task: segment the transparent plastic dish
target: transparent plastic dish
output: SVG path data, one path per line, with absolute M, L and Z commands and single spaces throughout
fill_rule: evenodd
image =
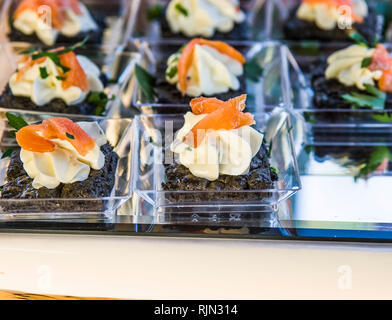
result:
M 283 73 L 287 74 L 289 90 L 284 93 L 288 107 L 301 114 L 305 122 L 313 129 L 337 129 L 345 131 L 357 128 L 367 129 L 370 134 L 392 129 L 392 109 L 388 108 L 378 111 L 372 109 L 358 108 L 327 108 L 315 107 L 313 103 L 314 90 L 311 86 L 311 73 L 312 69 L 318 67 L 318 62 L 320 58 L 327 57 L 338 49 L 331 44 L 327 50 L 318 50 L 313 52 L 293 54 L 291 50 L 287 49 L 287 59 L 289 62 L 286 66 L 288 70 Z M 387 44 L 388 50 L 392 49 Z
M 102 116 L 113 117 L 122 113 L 127 107 L 122 103 L 121 94 L 132 75 L 134 69 L 134 65 L 139 55 L 137 52 L 125 51 L 120 49 L 110 54 L 109 53 L 110 48 L 85 45 L 81 48 L 77 49 L 76 53 L 86 56 L 91 60 L 101 69 L 101 73 L 105 76 L 108 81 L 104 90 L 108 97 L 113 97 L 108 102 Z M 0 76 L 0 92 L 3 92 L 6 87 L 11 76 L 17 70 L 17 63 L 20 58 L 19 53 L 31 46 L 25 43 L 2 43 L 0 46 L 0 62 L 2 66 L 2 72 Z M 72 116 L 72 114 L 59 113 L 42 111 L 30 110 L 22 109 L 34 113 L 43 113 L 55 116 Z M 21 109 L 0 108 L 2 110 L 20 112 Z
M 0 220 L 17 219 L 101 219 L 111 218 L 118 207 L 131 197 L 131 185 L 130 181 L 131 173 L 131 160 L 130 156 L 131 140 L 130 130 L 131 126 L 131 119 L 93 119 L 80 116 L 79 117 L 70 118 L 74 121 L 89 121 L 96 120 L 105 132 L 109 143 L 114 147 L 114 151 L 119 157 L 115 174 L 115 181 L 110 196 L 105 197 L 83 198 L 74 198 L 70 199 L 64 198 L 16 199 L 10 199 L 0 198 Z M 0 149 L 2 153 L 11 148 L 16 151 L 19 148 L 14 137 L 10 135 L 7 121 L 3 112 L 0 112 Z M 0 160 L 0 185 L 3 186 L 6 182 L 6 172 L 11 158 L 8 157 Z M 45 119 L 50 118 L 48 116 L 25 113 L 20 113 L 28 123 L 38 123 Z
M 239 78 L 242 85 L 241 92 L 231 91 L 233 95 L 247 93 L 247 109 L 252 112 L 259 112 L 265 110 L 269 110 L 277 106 L 284 106 L 285 104 L 283 92 L 287 86 L 287 78 L 283 77 L 287 69 L 287 56 L 285 46 L 275 41 L 268 41 L 261 43 L 254 42 L 234 41 L 236 42 L 226 42 L 243 53 L 248 61 L 255 61 L 263 71 L 262 75 L 258 82 L 251 81 L 245 74 Z M 141 55 L 141 60 L 140 64 L 161 82 L 166 82 L 164 72 L 166 65 L 167 58 L 172 54 L 178 51 L 184 42 L 176 40 L 167 40 L 165 41 L 155 41 L 149 42 L 141 41 L 134 41 Z M 158 96 L 154 101 L 149 101 L 142 91 L 136 80 L 133 95 L 133 105 L 144 113 L 183 113 L 189 109 L 189 102 L 179 101 L 168 101 L 160 102 L 159 91 Z M 175 85 L 172 85 L 173 91 L 176 91 Z M 187 100 L 191 101 L 191 96 Z
M 257 8 L 258 13 L 259 37 L 260 40 L 278 39 L 290 42 L 305 43 L 310 42 L 327 43 L 332 41 L 311 39 L 297 40 L 287 38 L 284 31 L 285 24 L 294 10 L 301 4 L 301 0 L 265 0 L 261 1 L 258 1 Z M 377 6 L 377 0 L 366 1 L 373 6 L 376 13 L 375 18 L 374 25 L 376 33 L 379 35 L 379 39 L 382 39 L 384 24 L 384 17 L 379 12 Z M 349 41 L 337 40 L 341 43 L 346 43 Z M 301 29 L 296 31 L 301 32 Z
M 130 21 L 131 23 L 130 14 L 132 1 L 124 0 L 113 0 L 109 1 L 97 0 L 82 0 L 82 1 L 90 11 L 94 11 L 100 16 L 104 17 L 106 25 L 103 35 L 102 46 L 110 47 L 113 52 L 117 46 L 123 43 L 130 36 Z M 12 8 L 14 7 L 15 2 L 18 2 L 22 0 L 4 0 L 1 5 L 0 18 L 0 39 L 4 41 L 8 41 L 8 34 L 10 31 L 10 17 Z M 37 44 L 34 40 L 27 42 Z
M 170 39 L 179 39 L 185 42 L 188 38 L 181 33 L 172 33 L 166 20 L 165 13 L 165 9 L 170 1 L 171 0 L 134 0 L 132 11 L 134 11 L 135 20 L 132 24 L 131 33 L 132 37 L 137 38 L 148 38 L 149 40 Z M 264 0 L 240 0 L 241 9 L 246 13 L 246 20 L 241 24 L 237 24 L 231 32 L 225 33 L 216 32 L 210 39 L 231 41 L 241 40 L 259 40 L 259 22 L 258 9 L 261 7 Z M 161 14 L 157 16 L 157 11 Z
M 279 179 L 274 182 L 272 188 L 256 190 L 203 190 L 197 191 L 183 190 L 169 191 L 164 189 L 162 185 L 166 180 L 165 165 L 173 163 L 174 156 L 169 147 L 173 139 L 173 133 L 183 126 L 183 115 L 140 115 L 135 118 L 132 127 L 133 142 L 132 153 L 132 168 L 134 214 L 142 214 L 149 211 L 155 214 L 190 214 L 208 212 L 213 212 L 222 214 L 226 213 L 273 212 L 281 201 L 287 199 L 301 189 L 297 163 L 293 145 L 288 114 L 282 110 L 270 122 L 266 113 L 255 115 L 257 129 L 265 133 L 265 140 L 270 142 L 271 149 L 269 161 L 271 166 L 277 169 Z

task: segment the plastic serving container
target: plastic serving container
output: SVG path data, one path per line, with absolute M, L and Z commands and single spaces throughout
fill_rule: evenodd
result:
M 269 114 L 260 114 L 255 116 L 257 129 L 265 133 L 265 140 L 270 142 L 270 165 L 278 170 L 279 178 L 270 189 L 235 191 L 231 190 L 221 191 L 209 190 L 193 191 L 185 190 L 167 191 L 163 189 L 162 184 L 165 180 L 165 171 L 164 164 L 173 163 L 173 154 L 168 147 L 173 139 L 173 134 L 182 126 L 184 121 L 182 115 L 142 115 L 135 118 L 132 127 L 133 142 L 132 153 L 132 175 L 134 196 L 132 202 L 135 215 L 187 215 L 209 213 L 214 213 L 222 215 L 254 213 L 259 214 L 270 214 L 275 211 L 279 203 L 295 194 L 301 187 L 295 153 L 292 140 L 289 117 L 286 112 L 280 110 L 272 121 L 268 121 Z M 237 196 L 236 200 L 230 197 L 234 192 Z
M 93 61 L 101 70 L 108 80 L 116 80 L 114 81 L 109 81 L 105 89 L 105 93 L 114 99 L 108 101 L 105 111 L 101 114 L 102 116 L 113 117 L 124 114 L 126 107 L 121 99 L 121 95 L 133 72 L 134 68 L 134 64 L 138 58 L 139 54 L 135 52 L 118 50 L 109 55 L 110 48 L 105 47 L 87 46 L 86 45 L 81 48 L 77 49 L 75 53 L 84 55 Z M 0 61 L 3 68 L 0 77 L 0 90 L 2 93 L 11 76 L 17 70 L 17 62 L 20 58 L 19 53 L 30 46 L 25 43 L 4 43 L 0 45 Z M 31 113 L 43 113 L 54 116 L 63 116 L 68 117 L 73 114 L 55 113 L 36 111 L 30 110 Z M 22 110 L 16 109 L 10 109 L 0 108 L 0 110 L 20 112 Z M 95 116 L 95 113 L 90 116 Z
M 228 42 L 228 43 L 244 54 L 248 62 L 254 62 L 264 71 L 258 82 L 254 82 L 247 78 L 246 72 L 240 79 L 243 84 L 244 91 L 239 94 L 248 93 L 247 110 L 254 112 L 259 112 L 272 109 L 277 106 L 284 106 L 285 104 L 283 92 L 287 86 L 287 77 L 284 76 L 287 71 L 287 60 L 286 47 L 278 42 L 273 41 L 269 41 L 261 43 L 244 41 Z M 163 68 L 165 68 L 167 59 L 170 55 L 178 51 L 184 43 L 178 40 L 168 40 L 164 41 L 154 41 L 150 42 L 140 41 L 134 41 L 134 45 L 137 46 L 141 55 L 141 60 L 140 64 L 153 75 L 160 79 L 164 78 Z M 133 105 L 144 113 L 185 113 L 189 108 L 189 103 L 171 101 L 159 102 L 159 96 L 152 102 L 146 98 L 136 80 L 133 95 Z M 233 95 L 238 94 L 238 92 L 233 92 Z
M 131 140 L 130 129 L 131 119 L 93 119 L 79 116 L 71 118 L 74 121 L 91 121 L 96 120 L 106 133 L 108 142 L 112 145 L 119 158 L 116 169 L 114 186 L 109 197 L 62 199 L 47 198 L 33 199 L 4 199 L 0 197 L 0 220 L 17 219 L 61 219 L 65 218 L 70 219 L 103 219 L 112 217 L 115 210 L 131 196 L 131 185 L 130 181 L 131 173 L 131 160 L 130 156 Z M 9 129 L 4 112 L 0 112 L 0 148 L 2 153 L 11 147 L 16 151 L 19 147 L 14 138 L 9 133 Z M 10 159 L 5 158 L 0 161 L 0 186 L 5 184 L 6 174 Z M 20 113 L 28 123 L 36 123 L 48 118 L 48 116 L 26 113 Z

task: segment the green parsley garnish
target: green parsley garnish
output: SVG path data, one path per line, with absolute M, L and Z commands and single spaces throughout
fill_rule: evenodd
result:
M 72 140 L 76 139 L 75 138 L 73 135 L 67 132 L 66 133 L 66 137 Z
M 140 86 L 142 91 L 149 101 L 153 101 L 156 94 L 154 87 L 156 81 L 155 77 L 151 75 L 148 71 L 141 67 L 140 65 L 136 64 L 135 67 L 135 75 L 138 82 Z
M 41 67 L 39 68 L 40 72 L 40 76 L 42 79 L 46 79 L 49 75 L 49 73 L 47 71 L 46 67 Z
M 183 6 L 181 5 L 183 4 L 177 3 L 175 6 L 175 8 L 178 12 L 187 17 L 188 15 L 188 10 Z
M 99 116 L 103 115 L 104 112 L 106 108 L 108 101 L 112 100 L 116 97 L 113 96 L 109 98 L 105 92 L 91 92 L 88 94 L 87 101 L 89 103 L 96 104 L 96 108 L 94 112 L 95 115 Z
M 361 64 L 361 68 L 365 68 L 369 67 L 372 61 L 372 57 L 368 57 L 363 59 Z
M 387 159 L 392 162 L 392 155 L 388 147 L 384 146 L 380 146 L 376 148 L 376 149 L 371 155 L 369 159 L 366 163 L 364 167 L 361 168 L 359 174 L 354 178 L 357 179 L 362 177 L 366 177 L 373 172 Z
M 274 167 L 270 166 L 270 170 L 276 175 L 278 176 L 278 170 Z
M 171 67 L 168 71 L 167 69 L 166 76 L 171 79 L 172 78 L 178 73 L 178 67 L 176 66 Z
M 60 52 L 54 52 L 42 51 L 42 52 L 35 54 L 32 55 L 32 59 L 35 60 L 43 57 L 47 57 L 52 60 L 55 65 L 62 69 L 63 73 L 66 73 L 70 71 L 70 68 L 67 67 L 62 64 L 60 60 L 59 53 Z
M 28 126 L 28 124 L 20 115 L 16 115 L 12 113 L 7 112 L 6 115 L 6 116 L 8 120 L 8 124 L 17 131 L 26 126 Z
M 387 94 L 379 90 L 375 87 L 371 85 L 365 84 L 366 90 L 370 95 L 353 92 L 350 94 L 346 94 L 342 96 L 342 98 L 358 107 L 369 107 L 375 110 L 383 110 L 385 106 L 386 98 Z
M 66 77 L 62 76 L 56 76 L 56 79 L 60 81 L 62 81 L 66 80 Z
M 262 77 L 263 73 L 263 68 L 261 68 L 257 60 L 257 58 L 254 58 L 249 61 L 245 63 L 244 68 L 244 72 L 246 77 L 250 80 L 254 82 L 258 82 L 261 77 Z
M 392 114 L 390 113 L 383 113 L 381 114 L 376 114 L 372 115 L 372 118 L 379 122 L 386 123 L 392 122 Z
M 12 153 L 13 153 L 13 149 L 11 148 L 8 149 L 2 154 L 1 159 L 8 158 L 6 157 L 11 157 Z
M 147 17 L 148 21 L 151 21 L 159 19 L 162 16 L 163 12 L 163 7 L 161 4 L 157 4 L 155 5 L 150 7 L 147 11 Z
M 369 44 L 367 40 L 359 33 L 355 31 L 350 33 L 349 36 L 353 41 L 359 45 L 366 47 L 369 47 Z

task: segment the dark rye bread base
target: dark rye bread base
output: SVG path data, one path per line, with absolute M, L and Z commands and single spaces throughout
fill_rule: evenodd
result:
M 107 26 L 105 20 L 105 14 L 91 9 L 90 13 L 93 18 L 98 26 L 98 30 L 93 30 L 86 32 L 82 32 L 77 35 L 73 37 L 66 37 L 65 35 L 59 34 L 56 40 L 56 44 L 71 45 L 83 41 L 88 36 L 87 44 L 101 44 L 103 40 L 104 31 Z M 35 33 L 31 35 L 27 35 L 18 30 L 13 27 L 12 14 L 9 20 L 10 31 L 8 35 L 9 40 L 13 42 L 17 42 L 40 43 L 43 47 L 47 47 L 36 35 Z M 14 12 L 16 8 L 14 4 L 14 7 L 9 12 Z
M 206 179 L 197 177 L 192 174 L 188 168 L 178 163 L 174 163 L 169 165 L 165 165 L 166 180 L 162 185 L 163 190 L 168 191 L 176 191 L 166 195 L 167 199 L 172 202 L 196 202 L 221 200 L 226 201 L 244 201 L 259 200 L 270 196 L 270 194 L 265 192 L 257 192 L 239 193 L 235 191 L 254 190 L 272 189 L 275 181 L 279 178 L 271 169 L 269 162 L 265 145 L 263 144 L 258 153 L 252 160 L 248 174 L 239 176 L 220 175 L 218 179 L 214 181 L 210 181 Z M 179 191 L 212 191 L 207 193 L 182 193 Z M 219 191 L 233 191 L 231 192 L 220 193 Z
M 190 101 L 195 97 L 182 96 L 181 92 L 177 89 L 177 85 L 175 83 L 174 85 L 167 82 L 165 73 L 167 67 L 166 62 L 168 57 L 157 63 L 156 79 L 156 83 L 155 90 L 157 94 L 157 98 L 156 103 L 169 104 L 182 104 L 189 105 Z M 227 91 L 229 92 L 213 95 L 217 98 L 225 101 L 234 97 L 242 94 L 246 92 L 246 83 L 245 78 L 246 77 L 242 76 L 238 78 L 240 82 L 240 89 L 235 91 L 231 90 Z M 174 108 L 168 107 L 170 109 Z
M 298 19 L 296 15 L 298 7 L 292 10 L 289 17 L 284 25 L 284 31 L 285 39 L 290 40 L 312 40 L 329 41 L 344 42 L 351 41 L 346 31 L 337 28 L 333 30 L 323 30 L 317 27 L 314 23 Z M 368 16 L 366 17 L 364 22 L 360 24 L 357 23 L 353 24 L 353 29 L 357 31 L 362 35 L 371 43 L 374 43 L 376 39 L 382 39 L 383 27 L 383 22 L 378 20 L 377 15 L 372 7 L 370 7 Z
M 20 159 L 20 151 L 14 151 L 11 157 L 7 172 L 7 183 L 2 187 L 0 199 L 45 199 L 62 198 L 66 199 L 79 198 L 81 199 L 106 197 L 110 196 L 112 190 L 115 182 L 115 175 L 118 159 L 118 155 L 113 150 L 113 148 L 108 142 L 100 148 L 105 156 L 105 163 L 103 168 L 99 170 L 95 170 L 91 169 L 87 180 L 68 184 L 60 184 L 56 189 L 50 189 L 43 187 L 39 189 L 34 189 L 32 185 L 33 180 L 29 177 L 23 167 L 23 163 Z M 60 201 L 33 202 L 4 204 L 0 206 L 0 212 L 16 212 L 30 210 L 33 212 L 37 211 L 59 212 L 102 211 L 104 203 L 100 200 L 94 201 Z
M 0 97 L 0 107 L 8 109 L 18 109 L 28 111 L 52 112 L 55 113 L 70 114 L 93 115 L 97 105 L 86 102 L 86 101 L 79 104 L 73 105 L 67 105 L 63 100 L 59 99 L 55 99 L 48 103 L 42 106 L 37 105 L 28 97 L 14 96 L 11 91 L 10 87 L 7 85 L 6 89 Z
M 90 115 L 95 115 L 95 111 L 97 107 L 95 104 L 85 101 L 81 103 L 73 105 L 68 105 L 61 99 L 55 99 L 48 103 L 42 106 L 37 105 L 28 97 L 14 96 L 8 83 L 0 98 L 0 108 L 11 109 L 15 109 L 29 111 L 49 112 L 54 113 L 67 114 Z M 105 87 L 108 82 L 107 77 L 103 74 L 101 74 L 100 79 Z

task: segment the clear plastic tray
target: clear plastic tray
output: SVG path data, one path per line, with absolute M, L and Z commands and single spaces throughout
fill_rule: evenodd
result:
M 113 0 L 109 1 L 99 0 L 83 0 L 82 2 L 90 9 L 94 9 L 99 12 L 102 12 L 105 16 L 105 20 L 107 27 L 104 32 L 104 36 L 102 44 L 113 51 L 115 50 L 118 45 L 123 44 L 130 35 L 131 29 L 130 23 L 133 21 L 130 18 L 132 1 L 124 0 Z M 9 21 L 11 3 L 20 0 L 4 0 L 1 5 L 0 18 L 0 40 L 7 41 L 10 28 Z
M 114 79 L 118 82 L 114 83 L 109 83 L 105 89 L 105 93 L 110 97 L 114 95 L 114 99 L 109 101 L 106 107 L 106 117 L 114 117 L 120 116 L 128 106 L 125 106 L 121 98 L 121 94 L 133 73 L 134 65 L 138 58 L 139 54 L 135 52 L 119 50 L 110 53 L 110 48 L 104 47 L 89 46 L 85 45 L 83 48 L 77 49 L 76 52 L 86 56 L 99 66 L 102 72 L 109 80 Z M 2 43 L 0 46 L 0 62 L 3 67 L 0 79 L 0 93 L 4 90 L 11 76 L 15 71 L 17 67 L 17 61 L 21 58 L 18 53 L 29 47 L 29 44 L 23 43 Z M 43 112 L 53 116 L 73 116 L 70 114 Z M 1 110 L 20 112 L 22 110 L 16 109 L 0 109 Z M 41 111 L 31 111 L 31 113 L 41 113 Z
M 169 30 L 163 30 L 160 19 L 148 19 L 149 10 L 157 5 L 161 6 L 164 11 L 170 0 L 134 0 L 132 10 L 136 19 L 131 24 L 131 36 L 137 38 L 147 38 L 151 40 L 168 39 L 181 39 L 183 42 L 186 37 L 180 33 L 176 34 L 169 32 Z M 262 6 L 263 0 L 240 0 L 241 6 L 247 17 L 244 23 L 240 27 L 233 30 L 235 34 L 229 35 L 231 33 L 215 35 L 211 39 L 228 40 L 258 40 L 259 38 L 260 27 L 259 22 L 259 10 Z
M 298 47 L 289 46 L 292 50 L 287 49 L 287 71 L 283 72 L 288 76 L 289 89 L 284 93 L 287 106 L 301 115 L 310 128 L 308 131 L 314 130 L 337 129 L 343 132 L 357 128 L 365 129 L 370 134 L 375 134 L 384 132 L 392 129 L 392 109 L 385 109 L 381 112 L 370 109 L 354 109 L 332 108 L 315 108 L 312 101 L 314 92 L 311 86 L 311 69 L 317 66 L 317 61 L 322 57 L 326 57 L 332 53 L 339 49 L 332 44 L 320 49 L 313 48 L 308 51 L 297 51 Z M 391 46 L 387 46 L 389 50 Z
M 291 11 L 300 5 L 301 0 L 287 0 L 283 1 L 279 0 L 264 0 L 262 1 L 258 1 L 257 5 L 258 17 L 258 25 L 260 29 L 258 39 L 263 40 L 277 39 L 292 42 L 299 42 L 297 41 L 291 41 L 284 36 L 284 25 L 290 15 Z M 378 31 L 381 35 L 384 24 L 384 17 L 378 13 L 376 20 Z M 313 42 L 310 40 L 303 40 L 302 43 Z M 327 43 L 330 41 L 315 41 L 321 43 Z M 377 1 L 372 2 L 377 4 Z
M 235 192 L 233 191 L 214 191 L 210 190 L 196 191 L 183 190 L 171 191 L 163 190 L 162 183 L 165 179 L 164 163 L 172 163 L 173 155 L 169 148 L 170 143 L 173 138 L 170 128 L 171 125 L 175 133 L 183 124 L 183 115 L 141 115 L 136 117 L 132 126 L 133 143 L 132 152 L 132 175 L 134 195 L 132 201 L 134 214 L 138 215 L 149 214 L 159 215 L 176 214 L 184 214 L 188 215 L 205 212 L 221 214 L 259 212 L 270 214 L 275 211 L 277 204 L 295 194 L 301 187 L 292 139 L 288 114 L 281 109 L 271 117 L 265 113 L 256 115 L 256 128 L 265 133 L 265 140 L 271 142 L 270 165 L 276 168 L 279 173 L 279 178 L 272 189 L 251 190 L 235 191 L 241 198 L 252 194 L 252 199 L 240 201 L 233 199 L 228 199 L 223 196 Z M 181 200 L 176 196 L 181 195 Z
M 283 92 L 287 85 L 287 78 L 282 77 L 287 69 L 287 60 L 286 47 L 278 42 L 272 41 L 267 41 L 262 43 L 252 42 L 237 41 L 228 43 L 244 54 L 249 62 L 254 59 L 264 71 L 260 81 L 256 82 L 251 81 L 244 76 L 242 76 L 244 80 L 246 89 L 244 93 L 248 93 L 247 104 L 247 109 L 252 112 L 259 112 L 265 110 L 270 110 L 277 106 L 282 106 L 285 104 Z M 154 41 L 150 42 L 140 41 L 133 42 L 138 48 L 141 55 L 141 65 L 153 75 L 156 75 L 157 67 L 164 63 L 166 66 L 166 61 L 169 56 L 177 51 L 183 45 L 183 41 L 173 40 L 168 40 L 164 41 Z M 189 109 L 189 104 L 173 102 L 171 103 L 161 103 L 156 101 L 150 101 L 145 97 L 136 80 L 133 95 L 133 105 L 144 113 L 183 113 Z
M 106 197 L 93 198 L 57 199 L 52 198 L 30 199 L 2 199 L 0 196 L 0 220 L 19 219 L 79 219 L 103 219 L 111 217 L 116 209 L 123 203 L 131 197 L 131 185 L 130 181 L 131 173 L 131 160 L 130 156 L 131 140 L 130 130 L 131 126 L 131 119 L 93 119 L 79 116 L 70 118 L 75 121 L 89 121 L 96 120 L 105 132 L 109 143 L 114 147 L 114 151 L 119 155 L 115 176 L 115 183 L 110 196 Z M 0 112 L 0 150 L 3 152 L 9 148 L 18 149 L 15 139 L 9 133 L 9 129 L 4 112 Z M 27 113 L 22 112 L 21 114 L 28 123 L 36 123 L 48 118 L 50 116 Z M 0 185 L 5 185 L 6 174 L 10 159 L 6 158 L 0 161 Z

